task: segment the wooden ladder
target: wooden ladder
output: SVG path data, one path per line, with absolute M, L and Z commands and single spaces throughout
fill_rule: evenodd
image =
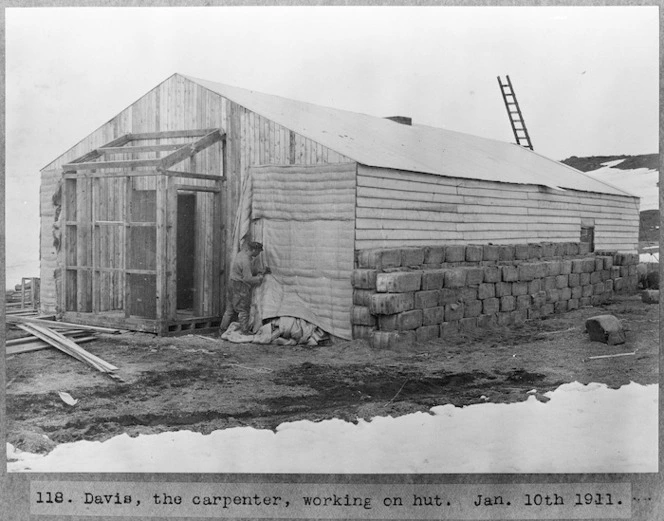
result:
M 506 75 L 506 84 L 501 80 L 500 76 L 497 77 L 510 122 L 517 144 L 533 151 L 533 146 L 520 109 L 517 100 L 513 87 L 510 80 L 509 75 Z

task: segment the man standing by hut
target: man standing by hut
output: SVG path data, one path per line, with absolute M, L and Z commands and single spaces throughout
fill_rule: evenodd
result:
M 230 284 L 230 293 L 225 312 L 220 325 L 220 334 L 225 331 L 237 315 L 239 321 L 242 334 L 251 335 L 250 316 L 252 288 L 261 284 L 265 274 L 254 269 L 252 261 L 263 251 L 263 245 L 259 242 L 251 242 L 237 253 L 231 265 Z M 265 273 L 269 273 L 269 268 L 265 268 Z

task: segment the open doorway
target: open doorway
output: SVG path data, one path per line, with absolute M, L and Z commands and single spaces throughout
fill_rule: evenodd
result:
M 179 193 L 177 197 L 177 258 L 176 277 L 177 285 L 176 304 L 177 310 L 193 310 L 195 301 L 196 237 L 196 195 L 192 193 Z

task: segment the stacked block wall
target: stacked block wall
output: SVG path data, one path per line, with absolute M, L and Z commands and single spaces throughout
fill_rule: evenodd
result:
M 614 293 L 636 291 L 639 279 L 637 272 L 638 255 L 605 251 L 591 253 L 585 243 L 538 243 L 507 245 L 455 245 L 357 251 L 352 283 L 354 288 L 352 320 L 354 338 L 371 338 L 375 344 L 386 347 L 398 339 L 424 341 L 445 336 L 450 333 L 510 324 L 588 306 L 594 306 L 608 301 Z

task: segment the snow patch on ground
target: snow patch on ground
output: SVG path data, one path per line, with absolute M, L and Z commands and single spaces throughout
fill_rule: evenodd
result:
M 584 385 L 574 382 L 545 394 L 551 400 L 543 404 L 531 395 L 526 401 L 512 404 L 485 403 L 463 407 L 445 405 L 432 408 L 431 414 L 416 413 L 400 417 L 378 417 L 355 424 L 336 419 L 321 422 L 299 421 L 280 425 L 275 432 L 245 427 L 216 431 L 208 435 L 184 431 L 130 437 L 124 434 L 103 442 L 82 441 L 60 445 L 46 456 L 20 452 L 7 443 L 8 471 L 70 472 L 325 473 L 505 473 L 658 472 L 658 385 L 640 385 L 633 382 L 614 391 L 601 384 Z
M 626 170 L 617 169 L 611 167 L 625 160 L 621 160 L 606 162 L 604 167 L 584 173 L 599 181 L 604 182 L 641 198 L 640 205 L 640 211 L 651 210 L 660 208 L 658 199 L 659 191 L 657 184 L 659 177 L 658 171 L 645 168 Z

